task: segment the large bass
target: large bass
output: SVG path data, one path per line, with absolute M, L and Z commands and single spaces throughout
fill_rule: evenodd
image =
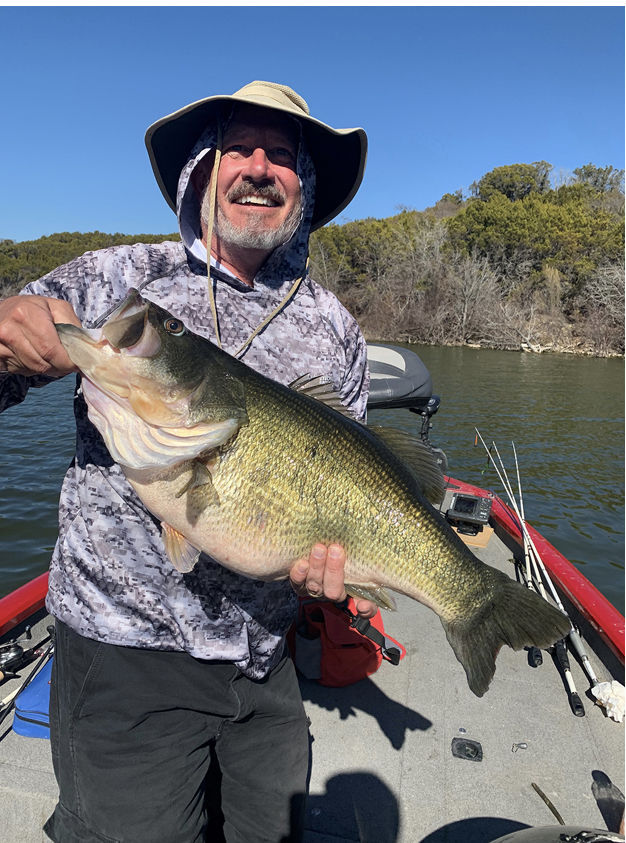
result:
M 439 616 L 455 654 L 464 667 L 471 690 L 480 697 L 487 689 L 495 670 L 495 658 L 501 645 L 547 647 L 568 633 L 570 625 L 562 613 L 540 597 L 476 558 L 454 533 L 429 501 L 442 493 L 441 477 L 426 448 L 417 449 L 410 465 L 399 456 L 388 435 L 375 432 L 310 395 L 310 383 L 293 390 L 263 376 L 189 330 L 176 317 L 132 291 L 98 332 L 69 325 L 56 326 L 63 346 L 83 376 L 83 392 L 89 408 L 89 416 L 145 506 L 161 521 L 164 549 L 178 570 L 190 571 L 201 551 L 239 574 L 266 580 L 285 578 L 295 560 L 307 555 L 315 542 L 342 544 L 346 551 L 346 592 L 388 607 L 393 604 L 386 587 L 429 606 Z

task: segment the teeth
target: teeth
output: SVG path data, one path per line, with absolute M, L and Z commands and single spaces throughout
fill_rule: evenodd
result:
M 277 203 L 270 199 L 265 197 L 250 196 L 246 196 L 239 200 L 238 200 L 237 204 L 247 204 L 262 205 L 270 207 L 274 207 Z

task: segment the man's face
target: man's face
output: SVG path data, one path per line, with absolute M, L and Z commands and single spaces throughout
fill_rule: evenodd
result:
M 224 135 L 222 147 L 223 151 L 217 181 L 217 208 L 214 239 L 214 244 L 259 249 L 270 251 L 288 240 L 299 226 L 301 211 L 300 186 L 296 170 L 298 142 L 296 131 L 289 119 L 250 109 L 239 109 Z M 208 189 L 202 207 L 202 220 L 206 223 L 208 216 Z

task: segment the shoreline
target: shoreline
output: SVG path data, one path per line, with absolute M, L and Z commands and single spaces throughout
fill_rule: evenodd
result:
M 433 342 L 411 336 L 398 338 L 374 336 L 364 331 L 366 342 L 374 342 L 392 344 L 421 345 L 433 347 L 454 347 L 503 351 L 515 353 L 544 354 L 567 354 L 572 356 L 587 357 L 602 359 L 624 359 L 626 355 L 622 353 L 609 351 L 603 352 L 590 348 L 573 348 L 569 346 L 560 346 L 553 344 L 541 345 L 522 343 L 516 346 L 502 345 L 486 340 L 479 342 Z

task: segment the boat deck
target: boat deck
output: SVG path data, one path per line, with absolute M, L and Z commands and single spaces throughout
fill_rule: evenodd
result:
M 587 692 L 590 685 L 577 661 L 570 656 L 573 677 L 587 712 L 583 718 L 572 715 L 562 677 L 548 652 L 540 668 L 529 667 L 526 652 L 515 653 L 507 648 L 499 654 L 495 678 L 487 694 L 480 700 L 469 691 L 461 665 L 455 659 L 438 618 L 426 608 L 400 596 L 396 613 L 385 613 L 386 631 L 405 645 L 408 655 L 397 667 L 384 662 L 377 674 L 352 686 L 333 690 L 303 678 L 300 684 L 311 725 L 312 761 L 305 843 L 488 843 L 503 835 L 528 826 L 557 825 L 557 820 L 532 786 L 534 781 L 553 803 L 567 825 L 616 830 L 623 811 L 624 773 L 624 725 L 610 720 Z M 48 741 L 21 737 L 12 732 L 0 744 L 0 843 L 38 843 L 47 839 L 40 829 L 55 805 L 56 791 Z M 512 575 L 511 554 L 494 533 L 485 549 L 472 548 L 479 557 Z M 450 748 L 454 737 L 478 741 L 483 749 L 481 761 L 454 757 Z M 611 674 L 586 641 L 599 680 L 625 679 L 615 658 Z M 3 685 L 3 695 L 12 689 L 10 683 Z
M 503 648 L 498 657 L 496 675 L 486 695 L 479 699 L 469 691 L 464 672 L 448 644 L 439 619 L 422 605 L 400 596 L 397 613 L 385 613 L 385 631 L 405 645 L 408 654 L 397 668 L 385 662 L 373 677 L 343 689 L 326 689 L 311 681 L 302 681 L 302 691 L 311 724 L 313 755 L 306 843 L 336 843 L 342 841 L 377 843 L 484 843 L 526 826 L 557 825 L 557 820 L 531 785 L 534 781 L 554 804 L 566 823 L 592 828 L 618 827 L 624 803 L 617 797 L 603 817 L 593 792 L 610 780 L 624 793 L 624 724 L 613 722 L 585 693 L 590 685 L 578 663 L 570 657 L 573 677 L 585 707 L 586 717 L 574 717 L 561 675 L 548 652 L 540 668 L 530 668 L 526 653 Z M 494 533 L 485 549 L 471 548 L 479 558 L 513 575 L 510 553 Z M 454 757 L 450 748 L 455 737 L 478 741 L 482 748 L 482 762 Z M 600 681 L 623 677 L 608 675 L 592 652 L 588 652 Z

